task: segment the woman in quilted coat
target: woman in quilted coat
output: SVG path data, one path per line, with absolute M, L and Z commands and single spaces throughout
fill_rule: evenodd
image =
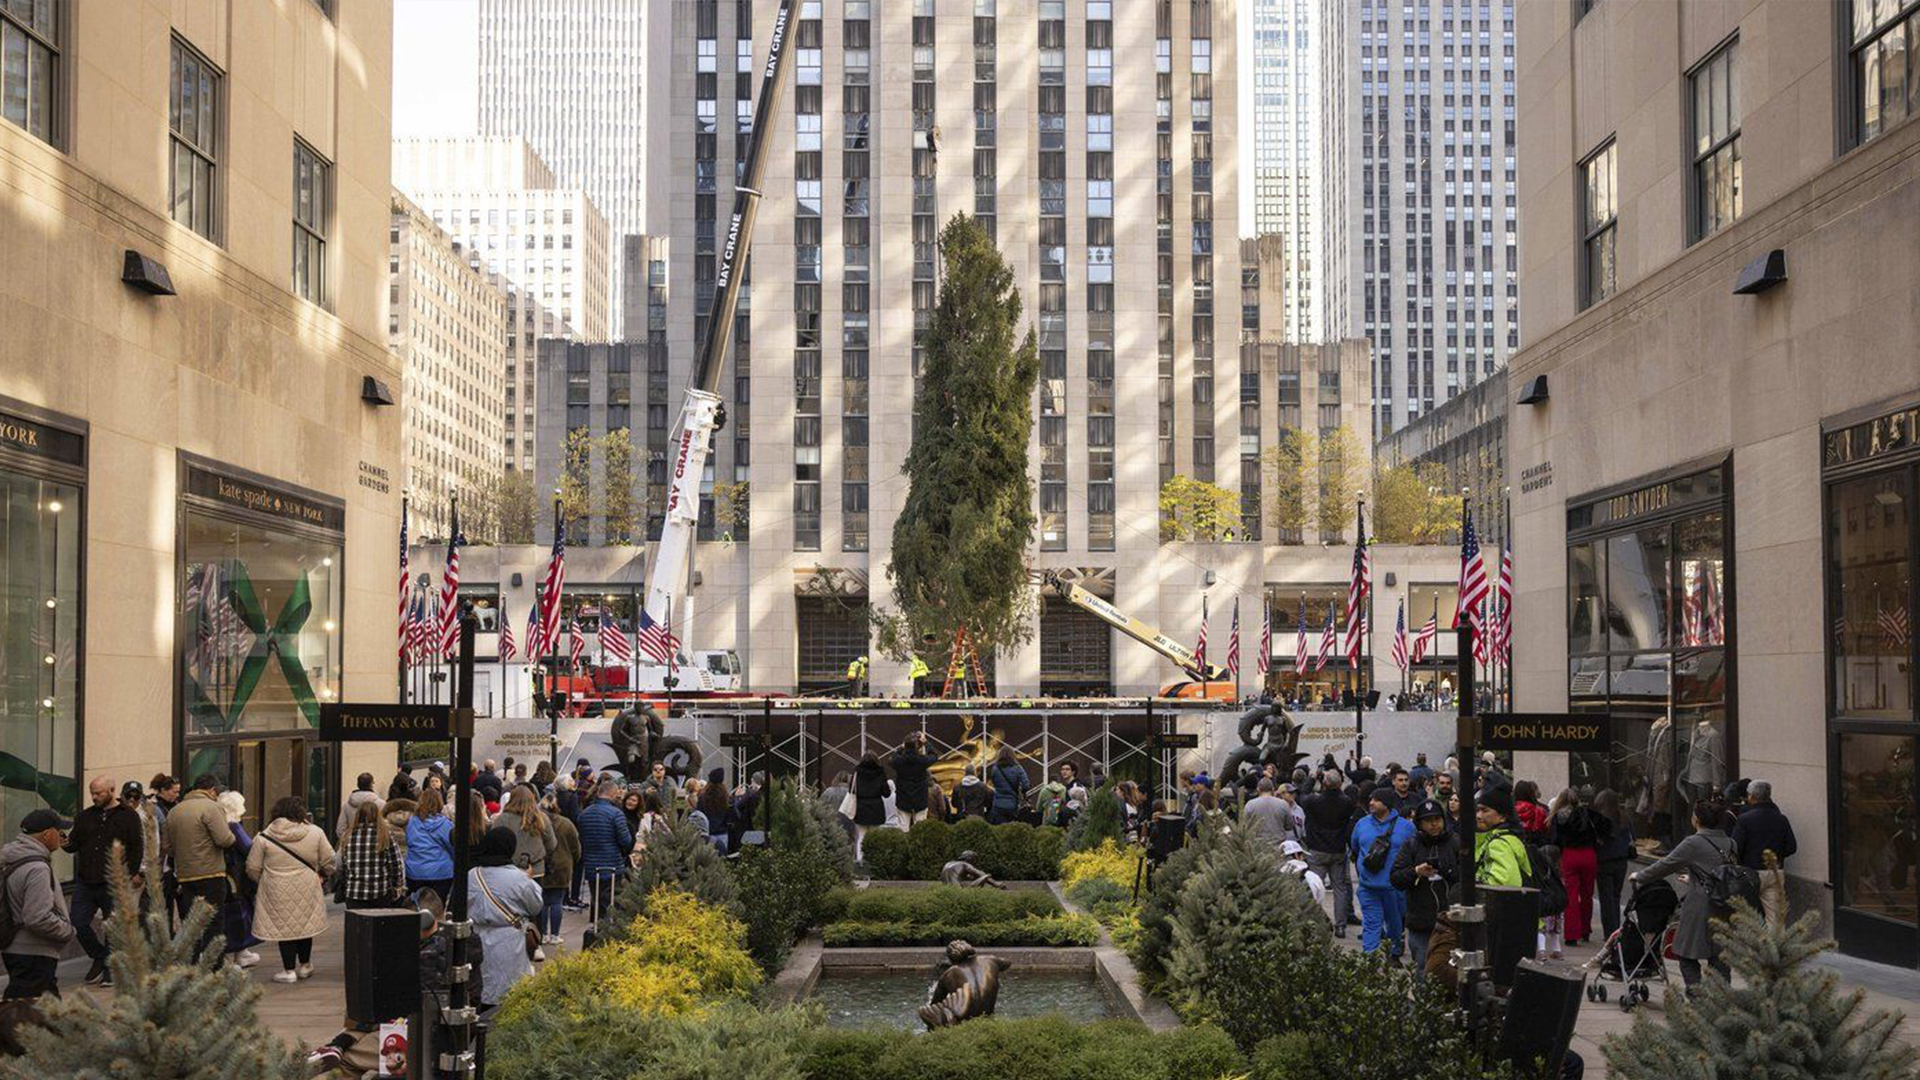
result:
M 247 874 L 258 883 L 253 931 L 260 940 L 278 942 L 283 970 L 273 976 L 276 982 L 289 983 L 311 976 L 312 940 L 327 928 L 325 885 L 335 866 L 335 852 L 321 829 L 309 822 L 305 800 L 298 796 L 285 796 L 274 805 L 271 821 L 257 838 L 247 858 Z

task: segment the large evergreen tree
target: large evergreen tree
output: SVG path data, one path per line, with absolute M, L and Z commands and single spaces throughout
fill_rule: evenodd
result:
M 1663 1023 L 1642 1012 L 1628 1033 L 1608 1037 L 1603 1047 L 1612 1075 L 1620 1080 L 1842 1080 L 1908 1080 L 1916 1075 L 1916 1050 L 1898 1039 L 1899 1014 L 1863 1008 L 1865 991 L 1837 992 L 1837 977 L 1808 963 L 1833 944 L 1816 934 L 1818 916 L 1810 912 L 1791 925 L 1777 924 L 1740 909 L 1727 927 L 1715 930 L 1724 958 L 1743 984 L 1737 987 L 1716 976 L 1703 979 L 1694 998 L 1672 991 L 1665 998 Z
M 889 570 L 900 622 L 882 626 L 882 645 L 902 655 L 930 639 L 943 651 L 962 627 L 980 654 L 1029 638 L 1034 592 L 1027 575 L 1026 552 L 1036 524 L 1027 458 L 1039 364 L 1033 332 L 1021 330 L 1022 304 L 1011 271 L 980 224 L 959 214 L 942 230 L 939 245 L 944 275 L 926 339 L 925 360 L 915 404 L 913 440 L 903 469 L 910 482 L 905 504 L 896 522 Z

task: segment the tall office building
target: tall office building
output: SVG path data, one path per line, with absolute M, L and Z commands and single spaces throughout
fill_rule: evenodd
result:
M 1322 5 L 1312 0 L 1250 0 L 1254 217 L 1255 235 L 1283 237 L 1288 283 L 1281 331 L 1289 342 L 1316 342 L 1323 339 L 1321 222 L 1322 175 L 1320 34 Z
M 481 135 L 523 137 L 552 168 L 561 186 L 582 189 L 606 217 L 613 236 L 648 233 L 651 192 L 663 190 L 670 156 L 656 152 L 649 139 L 668 99 L 664 46 L 672 16 L 687 6 L 684 0 L 481 0 L 479 15 L 479 118 Z M 608 252 L 613 297 L 623 295 L 617 238 Z
M 404 484 L 413 501 L 414 525 L 421 536 L 445 536 L 450 494 L 471 491 L 500 476 L 504 463 L 506 320 L 504 295 L 485 274 L 469 265 L 465 252 L 421 208 L 396 191 L 391 202 L 389 344 L 404 370 L 402 435 L 406 450 Z
M 1519 342 L 1516 232 L 1513 2 L 1341 0 L 1323 8 L 1320 40 L 1322 169 L 1321 273 L 1326 336 L 1369 338 L 1374 357 L 1374 430 L 1382 435 L 1444 402 L 1504 364 Z
M 554 186 L 555 176 L 523 140 L 512 137 L 397 140 L 393 147 L 393 184 L 415 202 L 450 236 L 471 267 L 494 278 L 506 298 L 503 452 L 509 468 L 533 468 L 536 340 L 544 336 L 606 341 L 611 323 L 610 238 L 607 222 L 584 190 Z

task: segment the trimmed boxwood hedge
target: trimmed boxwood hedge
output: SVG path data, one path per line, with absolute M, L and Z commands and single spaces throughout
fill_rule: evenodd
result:
M 1045 1077 L 1049 1080 L 1208 1080 L 1245 1073 L 1245 1062 L 1221 1029 L 1205 1025 L 1156 1034 L 1138 1023 L 1119 1021 L 1080 1023 L 1058 1015 L 1026 1019 L 982 1019 L 917 1035 L 885 1030 L 823 1030 L 807 1041 L 802 1068 L 809 1080 L 854 1080 L 865 1077 L 914 1078 Z
M 958 937 L 977 945 L 1069 946 L 1097 944 L 1099 930 L 1094 920 L 1065 912 L 1050 893 L 1034 890 L 1012 891 L 940 886 L 924 889 L 840 889 L 829 895 L 822 907 L 827 917 L 821 936 L 828 947 L 942 945 Z
M 1062 914 L 1057 916 L 1020 919 L 965 922 L 846 921 L 827 924 L 822 931 L 822 942 L 829 947 L 877 947 L 940 946 L 959 938 L 977 946 L 1092 946 L 1099 942 L 1099 926 L 1091 917 L 1075 914 Z
M 994 826 L 979 818 L 968 818 L 953 824 L 930 820 L 915 824 L 910 831 L 881 828 L 870 830 L 863 841 L 864 862 L 875 880 L 938 880 L 943 866 L 964 851 L 974 851 L 976 867 L 1001 880 L 1057 880 L 1065 847 L 1064 833 L 1056 827 L 1011 823 Z

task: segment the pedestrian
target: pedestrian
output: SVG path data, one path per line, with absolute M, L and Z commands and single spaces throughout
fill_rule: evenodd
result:
M 949 820 L 951 815 L 951 808 L 945 788 L 933 777 L 929 776 L 926 787 L 928 807 L 926 817 L 931 820 L 945 822 Z M 1064 828 L 1064 823 L 1056 822 Z
M 1414 793 L 1409 772 L 1394 763 L 1389 765 L 1387 772 L 1388 782 L 1391 788 L 1392 800 L 1390 807 L 1396 814 L 1409 819 L 1424 796 Z
M 382 805 L 367 801 L 360 804 L 353 819 L 349 822 L 341 851 L 342 879 L 339 893 L 349 911 L 394 908 L 404 905 L 406 886 L 402 858 L 398 851 Z
M 470 782 L 470 788 L 483 796 L 486 802 L 497 804 L 501 801 L 505 785 L 497 772 L 497 764 L 493 759 L 486 759 L 481 770 Z
M 1415 836 L 1397 852 L 1390 877 L 1392 885 L 1407 895 L 1406 928 L 1415 979 L 1424 980 L 1430 943 L 1435 924 L 1449 906 L 1451 891 L 1460 880 L 1460 847 L 1457 835 L 1449 828 L 1445 811 L 1437 801 L 1428 798 L 1414 808 Z
M 980 775 L 977 766 L 969 765 L 954 793 L 953 808 L 956 820 L 968 817 L 987 817 L 992 796 Z
M 143 832 L 141 815 L 121 803 L 112 778 L 97 775 L 89 784 L 90 805 L 77 815 L 62 848 L 75 856 L 71 920 L 80 943 L 92 963 L 84 981 L 89 984 L 112 985 L 107 960 L 109 948 L 95 933 L 92 924 L 94 916 L 110 917 L 114 898 L 106 876 L 114 844 L 122 844 L 121 856 L 138 889 L 140 883 L 143 854 Z
M 568 891 L 578 879 L 576 872 L 582 855 L 579 831 L 574 823 L 558 812 L 557 801 L 550 792 L 539 804 L 553 830 L 556 843 L 546 862 L 546 871 L 541 880 L 543 905 L 539 928 L 544 946 L 556 946 L 562 943 L 561 929 Z
M 1146 798 L 1138 784 L 1130 780 L 1122 780 L 1115 786 L 1113 794 L 1120 802 L 1122 811 L 1124 836 L 1129 840 L 1139 840 L 1146 815 L 1144 809 Z
M 495 824 L 509 829 L 516 838 L 515 862 L 537 880 L 545 876 L 547 860 L 558 845 L 557 836 L 547 814 L 540 809 L 536 794 L 530 785 L 523 784 L 513 788 Z
M 644 851 L 650 837 L 656 834 L 671 831 L 672 826 L 663 805 L 661 792 L 657 790 L 645 791 L 642 801 L 642 811 L 638 827 L 634 832 L 635 839 L 633 851 L 636 866 L 638 855 Z
M 224 850 L 228 887 L 226 899 L 221 906 L 220 923 L 225 939 L 225 955 L 243 970 L 259 964 L 259 955 L 251 947 L 260 942 L 253 932 L 257 887 L 246 868 L 254 840 L 245 827 L 246 805 L 244 796 L 238 791 L 228 790 L 220 793 L 216 801 L 225 814 L 227 826 L 234 836 L 234 844 Z
M 516 982 L 531 973 L 540 949 L 527 937 L 543 909 L 542 887 L 514 862 L 517 839 L 507 826 L 493 826 L 483 836 L 474 850 L 475 866 L 468 873 L 470 917 L 483 949 L 481 1006 L 497 1006 Z
M 1337 769 L 1323 769 L 1321 788 L 1301 801 L 1307 823 L 1305 844 L 1309 866 L 1325 880 L 1333 895 L 1333 916 L 1334 933 L 1337 938 L 1344 938 L 1352 916 L 1352 896 L 1347 855 L 1350 825 L 1354 815 L 1354 803 L 1342 788 L 1342 777 Z
M 640 786 L 629 786 L 623 793 L 620 804 L 621 812 L 626 821 L 630 833 L 636 837 L 640 834 L 641 820 L 644 813 L 644 796 Z
M 256 894 L 254 932 L 261 940 L 278 942 L 283 970 L 272 976 L 276 982 L 289 983 L 312 977 L 312 940 L 326 929 L 327 917 L 323 886 L 333 872 L 336 854 L 322 831 L 310 823 L 304 798 L 291 794 L 280 799 L 273 808 L 271 821 L 262 832 L 247 858 L 247 874 L 260 885 Z
M 395 848 L 396 855 L 404 870 L 407 858 L 406 831 L 407 823 L 417 807 L 417 802 L 413 798 L 387 799 L 382 808 L 382 814 L 388 825 L 390 839 Z
M 595 788 L 593 801 L 581 811 L 578 823 L 583 874 L 590 890 L 590 907 L 596 920 L 610 905 L 615 884 L 624 879 L 629 865 L 628 854 L 633 847 L 634 837 L 620 806 L 621 790 L 612 779 L 602 779 Z
M 385 802 L 373 791 L 374 777 L 370 772 L 363 772 L 356 778 L 356 788 L 343 803 L 336 821 L 333 835 L 343 846 L 361 805 L 369 803 L 379 807 Z
M 57 963 L 76 934 L 65 898 L 52 872 L 51 853 L 61 848 L 72 824 L 48 808 L 32 810 L 22 820 L 19 836 L 0 849 L 0 902 L 4 902 L 14 927 L 14 936 L 0 948 L 0 958 L 8 976 L 4 1000 L 35 999 L 47 993 L 59 998 Z
M 988 814 L 989 823 L 999 824 L 1013 821 L 1024 803 L 1026 790 L 1032 782 L 1024 767 L 1017 762 L 1011 747 L 1002 744 L 994 763 L 988 769 L 986 780 L 993 793 Z
M 558 777 L 552 763 L 543 759 L 537 763 L 532 776 L 531 781 L 537 793 L 543 797 L 551 792 Z M 523 769 L 524 765 L 516 768 Z
M 1520 832 L 1527 842 L 1538 845 L 1550 842 L 1550 823 L 1551 815 L 1545 804 L 1541 802 L 1538 785 L 1534 781 L 1522 779 L 1513 784 L 1512 789 L 1516 821 Z
M 140 819 L 142 835 L 142 862 L 141 867 L 142 903 L 146 903 L 145 881 L 161 879 L 164 866 L 164 855 L 159 814 L 139 781 L 129 780 L 121 787 L 120 798 L 122 803 L 137 813 Z
M 1423 793 L 1427 792 L 1433 782 L 1435 774 L 1433 769 L 1428 765 L 1428 758 L 1426 752 L 1417 752 L 1416 757 L 1416 763 L 1409 772 L 1410 781 L 1412 785 Z
M 1370 756 L 1361 756 L 1357 765 L 1348 772 L 1347 779 L 1364 790 L 1369 790 L 1373 788 L 1378 777 Z
M 1678 911 L 1672 945 L 1673 955 L 1679 958 L 1682 976 L 1690 994 L 1700 980 L 1702 960 L 1724 978 L 1730 978 L 1730 968 L 1721 958 L 1710 927 L 1712 910 L 1706 882 L 1707 875 L 1733 858 L 1734 843 L 1727 831 L 1731 817 L 1718 799 L 1704 797 L 1693 804 L 1691 818 L 1695 831 L 1680 842 L 1665 857 L 1628 876 L 1633 885 L 1658 880 L 1684 870 L 1690 885 Z
M 439 789 L 430 786 L 423 793 L 405 827 L 405 877 L 414 891 L 416 902 L 420 891 L 430 889 L 444 902 L 449 899 L 454 875 L 453 852 L 453 821 L 447 816 Z
M 716 767 L 709 774 L 706 784 L 699 793 L 697 806 L 705 821 L 705 829 L 708 840 L 723 856 L 729 853 L 733 811 L 725 784 L 724 771 Z
M 396 799 L 416 800 L 420 790 L 418 783 L 414 780 L 406 766 L 402 765 L 397 768 L 395 775 L 389 784 L 386 797 L 389 802 Z
M 657 761 L 652 764 L 650 775 L 638 788 L 642 796 L 650 792 L 657 793 L 663 806 L 672 805 L 679 795 L 679 786 L 675 779 L 670 775 L 664 762 Z
M 1394 792 L 1389 785 L 1380 785 L 1369 795 L 1368 814 L 1354 825 L 1348 849 L 1356 869 L 1362 921 L 1362 952 L 1371 953 L 1385 947 L 1396 962 L 1402 951 L 1402 913 L 1401 900 L 1391 881 L 1391 869 L 1401 846 L 1410 841 L 1415 831 L 1412 824 L 1393 810 Z
M 1242 808 L 1240 822 L 1249 834 L 1265 841 L 1278 851 L 1289 837 L 1292 827 L 1292 808 L 1278 796 L 1272 778 L 1263 776 L 1257 781 L 1256 796 Z
M 1326 889 L 1323 877 L 1311 869 L 1304 846 L 1296 840 L 1286 840 L 1281 847 L 1280 873 L 1298 878 L 1306 885 L 1316 905 L 1323 905 Z
M 1594 892 L 1598 874 L 1598 849 L 1611 837 L 1612 821 L 1591 807 L 1584 791 L 1568 787 L 1553 801 L 1550 827 L 1553 846 L 1560 848 L 1560 875 L 1567 891 L 1568 903 L 1565 912 L 1565 941 L 1568 946 L 1584 943 L 1592 936 Z
M 1740 865 L 1758 873 L 1763 911 L 1769 922 L 1784 921 L 1787 915 L 1785 863 L 1797 852 L 1797 842 L 1789 820 L 1773 801 L 1770 781 L 1754 780 L 1747 786 L 1746 803 L 1733 828 L 1732 837 Z M 1769 868 L 1765 856 L 1770 851 L 1775 856 L 1776 864 Z
M 222 931 L 219 916 L 228 895 L 227 867 L 223 852 L 236 842 L 226 814 L 215 800 L 218 779 L 211 772 L 195 778 L 191 790 L 165 814 L 165 835 L 173 864 L 179 918 L 188 918 L 195 900 L 207 903 L 214 917 L 210 919 L 196 948 L 196 957 Z
M 1629 863 L 1634 854 L 1634 839 L 1630 819 L 1618 794 L 1609 787 L 1600 791 L 1594 799 L 1593 810 L 1608 822 L 1608 830 L 1596 852 L 1597 865 L 1596 874 L 1599 910 L 1603 933 L 1609 940 L 1621 925 L 1621 901 Z
M 903 744 L 891 757 L 894 771 L 896 807 L 903 830 L 929 817 L 929 807 L 926 794 L 928 785 L 929 768 L 939 760 L 939 756 L 926 751 L 926 732 L 917 730 L 909 734 Z
M 852 789 L 855 801 L 855 812 L 853 818 L 855 829 L 854 845 L 856 862 L 863 860 L 863 838 L 871 828 L 885 824 L 887 820 L 885 800 L 892 785 L 873 751 L 867 751 L 855 768 Z

